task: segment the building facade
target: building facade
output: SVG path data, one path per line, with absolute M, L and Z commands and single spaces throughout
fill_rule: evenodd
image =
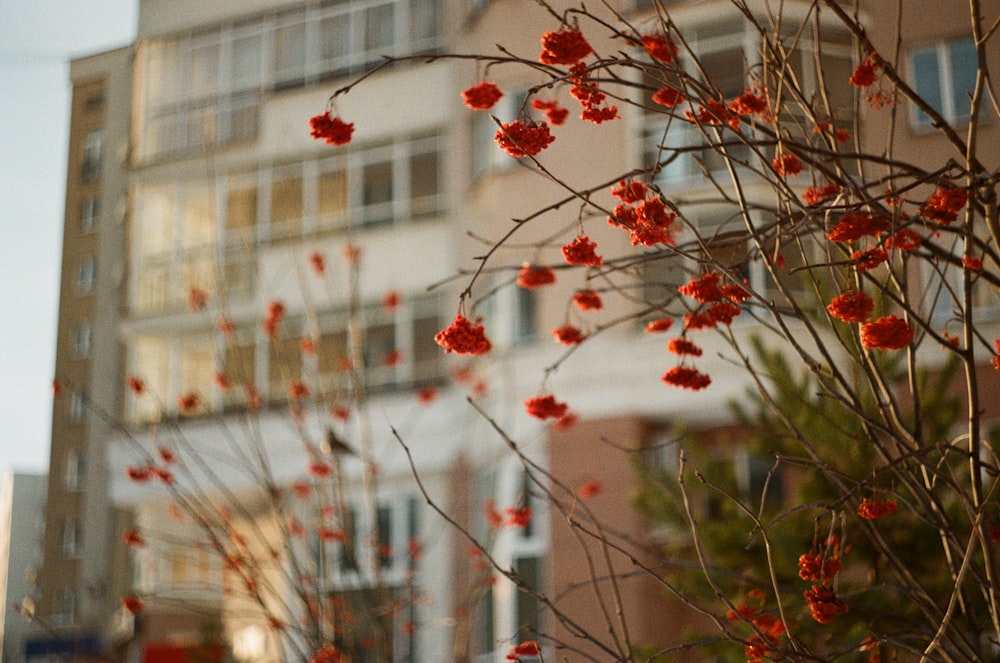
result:
M 122 568 L 109 550 L 115 519 L 110 499 L 103 442 L 117 423 L 121 394 L 115 378 L 121 372 L 119 327 L 122 284 L 125 278 L 126 179 L 129 156 L 130 107 L 127 101 L 131 96 L 132 48 L 124 48 L 73 61 L 71 66 L 72 104 L 55 373 L 57 398 L 54 402 L 43 563 L 39 581 L 38 614 L 63 635 L 54 639 L 40 630 L 28 645 L 28 656 L 70 651 L 86 652 L 100 642 L 105 620 L 119 600 L 112 588 L 115 570 Z
M 558 249 L 544 238 L 574 219 L 555 206 L 545 223 L 526 224 L 496 258 L 506 269 L 488 269 L 477 276 L 472 297 L 495 347 L 489 361 L 470 363 L 442 353 L 433 336 L 452 320 L 471 264 L 516 222 L 566 195 L 564 188 L 497 150 L 494 119 L 461 105 L 461 91 L 482 79 L 494 80 L 507 94 L 492 111 L 500 121 L 514 120 L 531 85 L 530 69 L 433 57 L 445 53 L 497 53 L 494 43 L 534 61 L 540 33 L 556 20 L 536 3 L 411 0 L 303 1 L 140 0 L 137 44 L 73 62 L 74 86 L 57 371 L 63 395 L 56 401 L 39 613 L 70 640 L 127 660 L 172 661 L 194 652 L 213 661 L 228 651 L 241 661 L 304 660 L 308 637 L 285 637 L 290 623 L 324 624 L 355 660 L 502 662 L 511 643 L 551 629 L 572 640 L 574 631 L 541 606 L 540 595 L 560 596 L 565 610 L 590 630 L 601 607 L 572 590 L 588 564 L 573 533 L 525 478 L 535 463 L 570 486 L 601 476 L 607 505 L 623 504 L 631 491 L 631 465 L 610 463 L 602 452 L 612 437 L 639 456 L 676 421 L 710 428 L 726 423 L 719 404 L 747 388 L 742 378 L 719 379 L 710 391 L 676 397 L 647 366 L 663 342 L 625 324 L 593 336 L 565 363 L 549 332 L 567 321 L 565 302 L 586 283 L 568 278 L 539 291 L 508 287 L 522 262 L 559 263 Z M 689 131 L 664 132 L 640 101 L 606 124 L 567 123 L 546 155 L 568 187 L 607 182 L 696 137 Z M 741 93 L 764 45 L 728 2 L 670 2 L 671 15 L 727 98 Z M 938 22 L 902 24 L 914 85 L 957 121 L 967 83 L 968 47 L 960 18 L 942 14 Z M 852 35 L 830 23 L 793 65 L 810 94 L 818 94 L 824 77 L 847 81 L 858 58 Z M 660 168 L 655 182 L 667 196 L 696 197 L 727 164 L 710 151 L 689 151 Z M 633 315 L 656 288 L 675 290 L 689 276 L 670 265 L 645 258 L 624 273 L 643 294 L 608 303 L 601 320 Z M 653 613 L 675 609 L 648 578 L 620 588 L 636 608 L 622 618 L 638 641 L 661 642 L 665 633 Z M 548 389 L 573 405 L 582 422 L 569 431 L 553 431 L 523 413 L 523 399 Z M 309 138 L 308 119 L 329 107 L 356 126 L 350 146 L 338 149 Z M 944 158 L 945 150 L 913 111 L 893 149 Z M 728 238 L 726 210 L 706 204 L 692 218 L 702 236 Z M 490 530 L 482 510 L 532 510 L 530 526 Z M 714 375 L 732 374 L 723 342 L 705 338 L 702 369 Z M 731 266 L 764 293 L 768 273 L 738 247 Z M 630 240 L 617 230 L 591 232 L 607 253 L 627 254 Z M 630 20 L 653 22 L 654 2 L 610 2 Z M 427 502 L 458 518 L 488 549 L 475 550 Z M 403 60 L 379 69 L 346 95 L 330 96 L 389 55 Z M 500 569 L 514 569 L 530 592 L 480 566 L 487 551 Z M 866 3 L 874 35 L 891 10 L 889 1 Z M 640 517 L 621 517 L 621 528 L 639 540 L 650 536 Z M 829 101 L 834 116 L 850 115 L 850 89 Z M 773 191 L 764 185 L 745 191 L 750 200 L 765 200 Z M 67 655 L 65 648 L 38 642 L 36 654 Z M 123 595 L 143 602 L 136 617 L 119 602 Z M 760 331 L 754 324 L 732 325 L 743 338 Z M 543 380 L 539 367 L 559 365 Z M 807 6 L 789 3 L 789 17 Z

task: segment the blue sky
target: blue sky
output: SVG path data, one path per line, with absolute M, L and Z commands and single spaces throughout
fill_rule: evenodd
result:
M 70 98 L 68 67 L 69 59 L 126 44 L 134 39 L 138 0 L 0 0 L 0 227 L 4 231 L 0 243 L 0 461 L 0 471 L 44 471 L 48 461 L 52 409 L 51 384 L 54 368 L 54 355 Z

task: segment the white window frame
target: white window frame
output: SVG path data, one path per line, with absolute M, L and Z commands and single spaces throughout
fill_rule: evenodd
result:
M 917 71 L 915 60 L 919 56 L 932 54 L 935 58 L 937 67 L 936 75 L 941 101 L 941 107 L 936 109 L 947 122 L 954 124 L 968 122 L 971 103 L 957 104 L 955 65 L 952 61 L 952 48 L 969 45 L 975 50 L 974 39 L 970 36 L 961 36 L 914 47 L 910 50 L 907 60 L 910 77 L 914 90 L 919 93 L 920 84 L 919 79 L 922 73 Z M 933 129 L 930 118 L 918 109 L 915 104 L 911 104 L 910 120 L 915 129 L 927 131 Z

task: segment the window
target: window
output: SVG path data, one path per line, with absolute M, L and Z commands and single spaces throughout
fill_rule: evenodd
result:
M 966 121 L 970 115 L 970 99 L 975 86 L 978 64 L 975 45 L 971 36 L 936 43 L 913 49 L 910 54 L 911 75 L 915 91 L 950 123 Z M 929 117 L 914 107 L 912 116 L 915 126 L 929 129 L 932 123 Z
M 338 606 L 335 616 L 336 647 L 352 653 L 351 660 L 360 662 L 382 660 L 413 661 L 415 634 L 402 625 L 412 626 L 417 623 L 415 612 L 417 599 L 414 588 L 405 582 L 412 571 L 412 561 L 408 552 L 408 543 L 419 538 L 418 502 L 412 495 L 380 495 L 374 514 L 368 515 L 360 504 L 348 504 L 339 517 L 325 524 L 339 532 L 336 540 L 324 541 L 314 534 L 312 549 L 315 567 L 327 578 L 326 586 Z M 370 587 L 367 580 L 372 578 L 376 559 L 380 567 L 383 587 Z M 372 544 L 376 539 L 378 543 L 377 549 Z
M 356 2 L 313 3 L 305 9 L 262 16 L 233 27 L 228 25 L 169 39 L 152 40 L 140 54 L 138 69 L 142 74 L 145 97 L 141 102 L 140 158 L 154 158 L 213 148 L 256 136 L 259 113 L 258 107 L 262 91 L 300 86 L 307 83 L 363 71 L 387 56 L 402 56 L 435 52 L 440 46 L 441 9 L 435 0 L 363 0 Z
M 95 178 L 99 173 L 103 157 L 103 130 L 99 129 L 91 131 L 86 135 L 83 145 L 83 155 L 81 175 L 86 181 Z
M 138 423 L 157 421 L 165 414 L 175 414 L 177 406 L 177 399 L 181 394 L 197 393 L 200 405 L 199 412 L 211 411 L 221 397 L 215 382 L 215 374 L 219 369 L 214 341 L 210 334 L 186 334 L 167 337 L 155 336 L 140 336 L 132 343 L 127 373 L 144 379 L 147 392 L 137 397 L 130 394 L 127 412 L 131 420 Z
M 85 480 L 86 474 L 86 458 L 83 452 L 76 450 L 72 450 L 67 453 L 64 463 L 64 484 L 67 490 L 72 491 L 80 490 Z
M 393 200 L 393 164 L 391 157 L 384 160 L 376 160 L 363 166 L 361 174 L 362 188 L 362 196 L 361 203 L 363 210 L 363 218 L 366 223 L 376 223 L 390 221 L 393 216 L 392 204 Z
M 135 275 L 131 300 L 133 310 L 140 312 L 186 307 L 188 288 L 197 287 L 209 293 L 216 293 L 219 282 L 216 255 L 220 232 L 216 212 L 216 188 L 210 184 L 186 182 L 171 183 L 139 186 L 136 191 L 136 216 L 135 221 L 136 247 L 132 255 L 132 271 Z
M 307 57 L 306 46 L 306 25 L 304 12 L 298 12 L 282 19 L 273 34 L 274 70 L 276 85 L 282 87 L 302 84 L 305 79 Z
M 505 527 L 498 531 L 491 552 L 499 567 L 512 569 L 531 591 L 522 591 L 500 576 L 493 587 L 481 600 L 475 621 L 480 630 L 475 636 L 480 653 L 495 650 L 497 639 L 533 639 L 534 635 L 545 630 L 542 606 L 533 593 L 544 594 L 549 534 L 544 501 L 537 496 L 538 490 L 517 459 L 511 459 L 497 467 L 488 469 L 476 482 L 477 498 L 480 502 L 479 509 L 485 508 L 487 499 L 502 513 L 508 508 L 531 508 L 531 516 L 524 527 Z
M 258 189 L 256 179 L 256 173 L 241 175 L 235 175 L 228 178 L 226 200 L 225 220 L 226 240 L 227 244 L 244 249 L 252 247 L 254 243 L 258 212 Z
M 80 233 L 88 233 L 92 232 L 96 224 L 99 211 L 99 205 L 97 197 L 89 197 L 83 200 L 80 210 Z
M 73 337 L 73 351 L 76 358 L 81 359 L 88 357 L 91 349 L 91 326 L 88 321 L 84 321 L 77 324 L 74 330 Z
M 488 327 L 487 336 L 498 347 L 514 347 L 528 345 L 536 340 L 536 323 L 537 295 L 535 291 L 519 287 L 503 287 L 499 282 L 491 297 L 483 302 L 482 313 Z
M 647 253 L 640 258 L 639 271 L 641 278 L 641 293 L 635 293 L 641 297 L 641 304 L 644 310 L 648 310 L 647 319 L 662 318 L 664 311 L 678 296 L 677 288 L 682 285 L 690 278 L 683 258 L 673 253 Z
M 682 121 L 670 121 L 661 114 L 662 108 L 647 98 L 644 102 L 646 108 L 640 146 L 644 166 L 651 167 L 657 163 L 664 163 L 656 181 L 661 187 L 676 189 L 703 180 L 705 173 L 725 177 L 726 161 L 722 153 L 723 148 L 730 159 L 741 161 L 756 158 L 741 138 L 751 139 L 750 129 L 742 127 L 739 136 L 728 127 L 698 127 Z M 690 38 L 687 45 L 697 56 L 699 69 L 689 62 L 688 71 L 703 71 L 706 83 L 712 84 L 727 102 L 742 93 L 747 86 L 749 77 L 759 74 L 762 55 L 761 33 L 747 20 L 718 17 L 711 23 L 695 27 L 686 33 Z M 806 99 L 819 98 L 824 82 L 832 106 L 830 110 L 835 120 L 847 120 L 851 100 L 841 92 L 844 87 L 839 82 L 848 78 L 852 69 L 851 38 L 846 32 L 822 27 L 818 41 L 812 29 L 785 34 L 789 69 Z M 654 90 L 669 82 L 650 76 L 647 85 Z M 802 116 L 793 106 L 786 111 L 795 116 Z M 682 59 L 691 59 L 688 55 L 682 54 Z M 703 145 L 703 149 L 689 149 Z
M 76 291 L 78 295 L 86 295 L 91 293 L 94 285 L 96 274 L 96 261 L 94 257 L 88 257 L 80 263 L 77 274 L 76 287 Z
M 363 307 L 359 314 L 366 386 L 370 390 L 377 391 L 422 384 L 440 378 L 443 367 L 440 350 L 432 339 L 441 326 L 437 298 L 410 299 L 405 297 L 394 313 L 386 312 L 380 303 Z M 319 316 L 320 337 L 316 345 L 316 354 L 308 360 L 315 363 L 323 389 L 331 393 L 346 388 L 348 376 L 343 370 L 341 362 L 350 356 L 348 325 L 349 321 L 346 311 L 330 311 Z M 300 351 L 297 338 L 293 346 L 281 355 L 286 363 L 281 374 L 272 367 L 272 379 L 296 374 L 301 368 L 300 360 L 295 359 Z M 278 389 L 275 394 L 282 397 L 285 389 Z
M 318 197 L 317 206 L 318 215 L 316 224 L 321 228 L 338 228 L 345 227 L 348 221 L 347 212 L 348 201 L 347 180 L 347 173 L 339 162 L 328 162 L 318 175 L 317 190 Z
M 516 119 L 523 113 L 531 117 L 530 104 L 525 104 L 526 92 L 522 91 L 506 92 L 490 112 L 477 112 L 471 114 L 473 176 L 477 178 L 491 173 L 512 170 L 518 161 L 504 153 L 495 142 L 495 136 L 499 128 L 492 118 L 494 116 L 501 122 L 507 123 Z
M 359 224 L 403 223 L 439 214 L 445 203 L 441 136 L 405 136 L 392 143 L 355 149 L 348 155 L 264 167 L 257 170 L 214 173 L 211 182 L 177 181 L 139 184 L 135 191 L 136 210 L 130 305 L 134 312 L 147 313 L 187 307 L 187 290 L 194 285 L 214 295 L 222 286 L 228 296 L 251 294 L 256 272 L 255 247 L 259 241 L 280 241 L 345 228 L 352 219 Z M 221 262 L 217 254 L 220 243 L 227 247 Z
M 53 605 L 51 619 L 54 623 L 63 626 L 71 625 L 75 622 L 76 600 L 74 589 L 64 587 L 56 590 L 53 599 Z
M 235 338 L 226 343 L 223 372 L 230 385 L 224 396 L 226 404 L 245 404 L 247 400 L 247 390 L 246 385 L 255 385 L 255 349 L 252 341 L 254 330 L 244 329 L 237 331 Z
M 79 537 L 80 533 L 76 519 L 66 519 L 63 523 L 61 551 L 64 558 L 75 558 L 79 553 Z
M 86 397 L 84 393 L 78 390 L 74 390 L 70 395 L 68 407 L 68 419 L 71 424 L 78 424 L 83 422 L 86 408 Z
M 298 166 L 276 170 L 272 173 L 270 219 L 270 232 L 273 237 L 278 237 L 298 235 L 301 231 L 304 208 L 302 168 Z

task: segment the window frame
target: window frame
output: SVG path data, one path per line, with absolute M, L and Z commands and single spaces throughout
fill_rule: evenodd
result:
M 81 161 L 81 176 L 83 180 L 88 181 L 98 178 L 103 163 L 105 147 L 104 144 L 104 128 L 96 128 L 88 131 L 83 139 Z
M 85 359 L 89 357 L 92 347 L 92 326 L 89 320 L 81 320 L 74 326 L 72 343 L 73 345 L 73 354 L 76 359 Z
M 733 52 L 744 62 L 744 80 L 750 71 L 760 66 L 761 55 L 761 35 L 745 19 L 734 20 L 734 25 L 738 24 L 742 31 L 738 36 L 718 28 L 728 20 L 739 18 L 735 15 L 717 17 L 712 21 L 702 22 L 686 32 L 689 37 L 687 45 L 701 63 L 708 57 Z M 665 116 L 655 110 L 659 108 L 647 97 L 636 101 L 649 110 L 643 113 L 637 138 L 640 142 L 637 148 L 643 166 L 650 167 L 661 145 L 664 149 L 694 147 L 704 132 L 715 131 L 711 126 L 702 127 L 679 121 L 672 121 L 665 133 Z M 813 30 L 807 30 L 799 35 L 795 55 L 800 60 L 791 60 L 790 65 L 803 65 L 798 71 L 801 87 L 806 91 L 818 89 L 821 79 L 808 59 L 819 48 L 824 56 L 852 60 L 853 50 L 848 33 L 836 30 L 832 25 L 823 25 L 818 44 Z M 701 164 L 710 167 L 709 159 L 716 151 L 707 144 L 701 151 L 687 151 L 680 154 L 657 174 L 655 182 L 664 192 L 706 185 Z M 690 53 L 682 52 L 679 57 L 689 71 L 695 71 Z M 722 90 L 728 100 L 742 92 L 742 90 Z M 725 169 L 709 169 L 713 177 L 725 176 Z M 755 158 L 749 151 L 745 154 L 735 154 L 734 158 Z M 723 139 L 728 140 L 729 128 L 720 129 Z M 833 108 L 834 116 L 838 111 L 850 113 L 850 109 Z M 707 36 L 698 36 L 698 29 L 710 32 Z M 729 149 L 747 150 L 744 145 L 736 145 Z M 782 38 L 793 36 L 782 31 Z M 849 40 L 841 43 L 840 38 Z
M 67 409 L 67 417 L 70 423 L 75 425 L 83 423 L 86 412 L 86 396 L 84 392 L 78 389 L 76 389 L 71 392 L 68 402 Z
M 87 256 L 78 264 L 76 283 L 76 294 L 79 296 L 84 296 L 92 294 L 96 281 L 96 257 L 92 256 Z
M 64 458 L 63 475 L 63 484 L 67 491 L 76 492 L 81 491 L 86 477 L 86 456 L 81 450 L 69 450 Z
M 957 79 L 953 53 L 954 48 L 969 45 L 975 55 L 974 37 L 967 35 L 962 35 L 913 46 L 908 51 L 906 60 L 909 76 L 913 89 L 949 123 L 955 125 L 966 125 L 970 119 L 971 103 L 955 104 L 959 98 L 955 89 Z M 915 58 L 933 53 L 937 70 L 936 75 L 937 90 L 940 95 L 941 107 L 936 108 L 934 103 L 924 97 L 920 90 L 921 84 L 919 80 L 921 73 L 917 70 Z M 910 103 L 910 126 L 918 132 L 930 132 L 934 130 L 930 117 L 921 111 L 916 105 Z M 973 81 L 977 72 L 973 72 Z
M 76 617 L 76 591 L 71 587 L 61 587 L 56 590 L 53 599 L 52 612 L 50 618 L 53 623 L 62 626 L 69 626 L 75 623 Z
M 280 11 L 248 20 L 237 25 L 223 24 L 195 33 L 185 33 L 149 41 L 140 54 L 139 70 L 145 74 L 144 97 L 140 103 L 139 159 L 144 160 L 171 158 L 187 153 L 212 149 L 255 137 L 259 126 L 259 113 L 256 108 L 265 94 L 295 88 L 336 77 L 360 73 L 381 61 L 383 56 L 403 56 L 439 52 L 443 45 L 444 17 L 438 5 L 427 0 L 358 0 L 348 3 L 311 4 L 306 7 Z M 195 50 L 213 44 L 217 46 L 215 79 L 209 89 L 197 94 L 191 91 L 191 73 L 189 69 Z M 390 9 L 392 26 L 389 45 L 365 48 L 368 13 L 386 7 Z M 283 69 L 278 67 L 277 39 L 281 30 L 301 30 L 301 61 Z M 259 52 L 255 75 L 238 75 L 233 69 L 237 43 L 249 40 L 257 45 L 242 43 L 247 52 Z M 326 57 L 321 45 L 331 41 L 322 32 L 330 25 L 346 25 L 347 47 L 343 53 Z M 214 128 L 209 141 L 192 134 L 185 121 L 199 109 L 211 115 Z M 431 35 L 411 35 L 411 17 L 418 15 L 423 2 L 433 13 Z M 241 112 L 253 109 L 249 124 L 253 129 L 236 130 Z M 163 81 L 163 92 L 156 92 Z
M 79 230 L 81 234 L 88 234 L 93 232 L 97 224 L 100 204 L 98 196 L 86 196 L 83 200 L 80 206 L 80 213 Z
M 61 531 L 60 548 L 61 555 L 63 559 L 78 559 L 82 550 L 81 533 L 79 523 L 77 519 L 70 517 L 63 520 L 63 526 Z

